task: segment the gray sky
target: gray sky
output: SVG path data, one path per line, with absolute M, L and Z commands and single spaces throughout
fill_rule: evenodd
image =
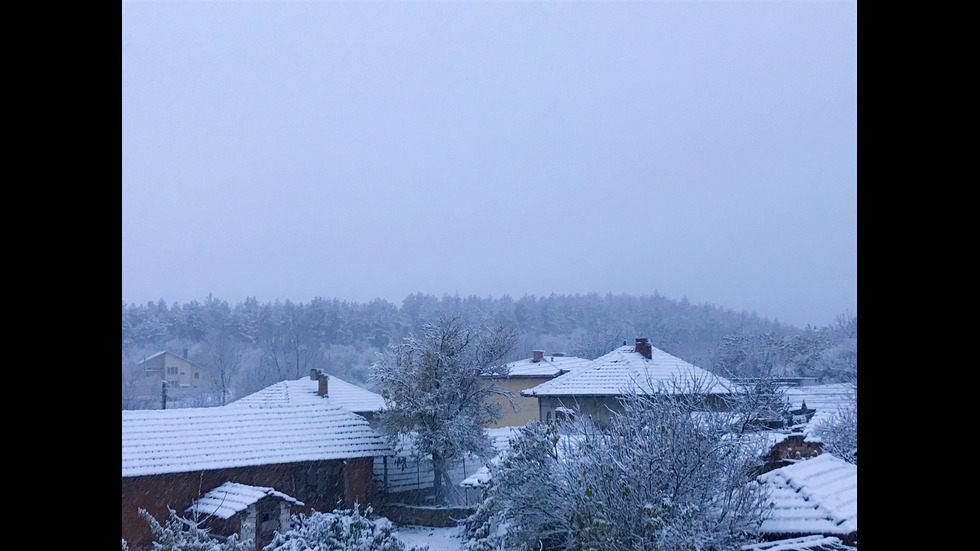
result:
M 849 1 L 546 1 L 446 2 L 122 1 L 122 300 L 129 303 L 202 301 L 209 293 L 233 304 L 245 299 L 308 301 L 317 296 L 362 302 L 381 297 L 398 304 L 410 293 L 488 297 L 588 293 L 660 294 L 747 312 L 798 325 L 828 325 L 841 313 L 857 314 L 857 5 Z

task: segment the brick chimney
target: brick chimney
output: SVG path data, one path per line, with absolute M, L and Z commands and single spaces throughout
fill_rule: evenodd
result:
M 310 370 L 310 380 L 313 381 L 317 381 L 318 379 L 319 370 L 314 368 Z
M 644 356 L 647 359 L 652 359 L 652 347 L 647 338 L 637 338 L 635 341 L 635 352 L 637 352 Z
M 541 361 L 543 358 L 544 351 L 542 350 L 533 350 L 532 353 L 532 362 L 536 363 Z
M 318 396 L 328 396 L 328 375 L 320 372 L 318 374 Z

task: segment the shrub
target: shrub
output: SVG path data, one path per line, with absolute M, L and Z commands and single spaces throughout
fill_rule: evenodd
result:
M 356 504 L 352 510 L 336 510 L 331 513 L 314 512 L 308 516 L 302 514 L 294 515 L 290 529 L 283 533 L 276 533 L 272 542 L 263 551 L 406 551 L 406 546 L 393 535 L 393 524 L 387 519 L 382 517 L 374 520 L 360 514 Z M 427 551 L 427 547 L 413 548 L 407 551 Z M 371 515 L 372 509 L 368 506 L 365 510 L 365 515 Z

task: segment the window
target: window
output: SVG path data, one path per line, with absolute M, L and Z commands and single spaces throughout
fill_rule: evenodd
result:
M 178 367 L 168 367 L 167 370 L 167 374 L 170 375 L 177 375 L 178 371 Z
M 195 372 L 194 374 L 194 378 L 197 379 L 201 378 L 200 377 L 200 373 L 199 372 Z

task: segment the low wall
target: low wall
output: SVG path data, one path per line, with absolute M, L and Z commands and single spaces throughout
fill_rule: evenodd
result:
M 442 507 L 409 505 L 403 504 L 388 504 L 373 510 L 376 514 L 386 517 L 395 524 L 406 525 L 440 527 L 453 527 L 475 512 L 475 507 L 448 506 Z

